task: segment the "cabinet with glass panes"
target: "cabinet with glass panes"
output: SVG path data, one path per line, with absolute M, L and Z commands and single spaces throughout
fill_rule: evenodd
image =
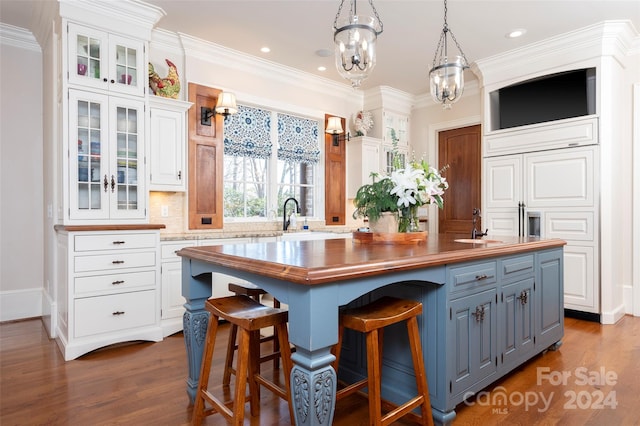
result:
M 98 93 L 69 89 L 69 119 L 70 139 L 78 141 L 69 145 L 69 216 L 70 220 L 115 219 L 144 219 L 146 206 L 144 162 L 144 102 L 140 100 L 105 95 Z
M 68 23 L 68 71 L 70 84 L 104 90 L 111 92 L 139 96 L 144 96 L 146 88 L 146 79 L 147 71 L 144 58 L 144 43 L 140 41 L 105 32 L 73 23 Z

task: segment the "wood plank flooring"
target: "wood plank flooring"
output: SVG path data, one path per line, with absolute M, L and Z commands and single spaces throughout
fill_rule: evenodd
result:
M 40 319 L 0 324 L 0 422 L 2 426 L 29 425 L 187 425 L 192 418 L 185 385 L 187 368 L 183 337 L 180 332 L 158 343 L 144 342 L 114 346 L 93 352 L 73 361 L 65 362 L 54 341 L 49 340 Z M 567 318 L 565 322 L 565 336 L 561 349 L 540 355 L 465 403 L 458 405 L 455 425 L 640 425 L 640 318 L 626 316 L 618 324 L 605 326 L 596 323 Z M 336 412 L 335 425 L 351 426 L 368 424 L 366 398 L 357 395 L 341 400 Z M 261 394 L 261 416 L 250 420 L 250 425 L 285 425 L 290 423 L 286 405 L 264 389 Z M 211 381 L 219 382 L 228 326 L 223 325 L 219 334 Z M 219 415 L 205 419 L 207 425 L 226 425 Z M 270 369 L 268 362 L 263 368 Z

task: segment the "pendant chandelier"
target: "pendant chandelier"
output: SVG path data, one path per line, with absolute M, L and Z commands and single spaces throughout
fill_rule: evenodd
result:
M 383 25 L 373 4 L 372 0 L 369 1 L 374 17 L 358 15 L 357 10 L 356 0 L 350 0 L 348 16 L 340 17 L 346 0 L 342 0 L 335 18 L 333 26 L 334 30 L 335 56 L 337 71 L 345 78 L 350 80 L 354 89 L 360 86 L 361 82 L 369 76 L 376 63 L 376 48 L 377 36 L 383 32 Z
M 452 104 L 458 101 L 462 95 L 464 87 L 464 70 L 469 67 L 467 59 L 462 50 L 453 33 L 449 28 L 447 22 L 447 0 L 444 0 L 444 25 L 436 50 L 433 61 L 432 68 L 429 74 L 431 94 L 435 102 L 442 104 L 445 109 L 450 109 Z M 448 35 L 453 40 L 460 54 L 455 56 L 448 56 Z

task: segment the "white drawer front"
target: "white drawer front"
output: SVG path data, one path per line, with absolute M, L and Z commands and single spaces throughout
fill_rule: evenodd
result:
M 74 250 L 77 252 L 86 251 L 109 250 L 134 249 L 155 247 L 157 242 L 158 233 L 136 233 L 124 234 L 98 234 L 76 235 L 74 239 Z
M 547 211 L 545 214 L 545 220 L 543 232 L 545 238 L 558 238 L 567 240 L 590 241 L 594 241 L 595 232 L 594 228 L 595 224 L 593 212 L 563 212 Z
M 75 326 L 74 333 L 75 337 L 81 337 L 152 325 L 156 322 L 156 301 L 154 290 L 94 297 L 75 300 Z
M 75 265 L 74 272 L 84 272 L 104 270 L 115 270 L 127 268 L 146 267 L 152 267 L 156 265 L 156 252 L 141 252 L 137 253 L 119 253 L 85 256 L 76 256 L 74 260 Z
M 161 256 L 162 260 L 176 260 L 180 258 L 177 256 L 176 251 L 186 247 L 191 247 L 196 245 L 196 241 L 189 241 L 191 242 L 169 243 L 161 243 Z
M 75 295 L 79 295 L 109 291 L 116 291 L 123 292 L 145 287 L 154 287 L 156 280 L 156 274 L 154 270 L 149 271 L 115 274 L 92 276 L 75 278 L 74 282 L 74 286 Z

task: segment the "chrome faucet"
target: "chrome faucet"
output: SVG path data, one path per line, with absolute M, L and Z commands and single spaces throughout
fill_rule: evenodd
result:
M 299 215 L 300 211 L 300 210 L 298 201 L 295 198 L 291 197 L 287 199 L 286 199 L 283 206 L 283 231 L 287 231 L 288 228 L 290 224 L 290 220 L 287 217 L 286 211 L 287 205 L 289 201 L 293 201 L 296 207 L 296 211 Z
M 473 226 L 471 238 L 474 239 L 480 238 L 487 235 L 488 233 L 488 227 L 483 234 L 482 232 L 476 229 L 477 220 L 481 217 L 481 214 L 480 209 L 474 207 L 473 212 L 473 219 L 472 217 Z

